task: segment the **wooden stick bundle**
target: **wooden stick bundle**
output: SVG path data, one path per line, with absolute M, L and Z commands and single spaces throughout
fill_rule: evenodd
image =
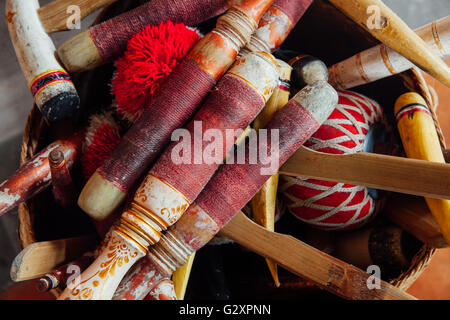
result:
M 330 78 L 330 83 L 336 88 L 345 89 L 372 82 L 407 70 L 413 67 L 413 63 L 399 53 L 384 44 L 381 44 L 361 52 L 343 61 L 333 65 L 329 68 Z M 450 16 L 446 17 L 417 29 L 415 31 L 419 37 L 423 39 L 427 44 L 438 56 L 444 59 L 450 54 Z
M 210 181 L 199 196 L 177 223 L 172 226 L 161 238 L 160 242 L 149 251 L 147 258 L 140 263 L 145 269 L 147 264 L 154 264 L 161 274 L 171 274 L 180 266 L 184 264 L 189 255 L 206 244 L 256 193 L 270 176 L 262 174 L 261 169 L 265 166 L 260 162 L 253 164 L 249 163 L 248 144 L 246 150 L 246 160 L 244 164 L 233 163 L 222 166 Z M 329 115 L 337 104 L 337 93 L 325 82 L 319 82 L 311 86 L 306 87 L 290 100 L 288 104 L 276 113 L 267 126 L 268 132 L 279 132 L 279 152 L 271 154 L 270 147 L 272 134 L 268 134 L 267 152 L 278 159 L 279 166 L 312 134 Z M 134 284 L 142 275 L 138 272 L 133 272 L 127 279 Z M 124 287 L 117 290 L 116 295 L 127 296 L 128 290 Z M 140 291 L 145 293 L 146 286 L 141 286 Z M 267 245 L 262 241 L 260 245 Z
M 263 107 L 275 88 L 278 78 L 278 71 L 275 60 L 269 53 L 249 53 L 238 60 L 235 64 L 220 81 L 216 89 L 210 95 L 192 120 L 186 127 L 185 133 L 182 145 L 188 143 L 193 153 L 181 162 L 173 159 L 175 153 L 179 154 L 180 143 L 172 143 L 155 164 L 136 192 L 132 202 L 122 215 L 121 222 L 115 229 L 116 236 L 111 239 L 110 243 L 118 242 L 127 243 L 122 238 L 128 238 L 132 235 L 139 234 L 138 249 L 144 248 L 157 242 L 162 231 L 177 221 L 211 177 L 235 142 L 236 136 L 227 134 L 227 130 L 243 130 L 256 116 Z M 93 290 L 96 298 L 110 299 L 115 291 L 111 288 L 102 292 L 101 288 L 109 285 L 96 277 L 92 277 L 108 258 L 109 250 L 105 250 L 83 275 L 81 285 L 85 288 L 94 287 L 92 280 L 98 282 L 99 291 Z M 220 133 L 220 137 L 225 137 L 224 143 L 217 142 L 219 147 L 214 150 L 216 160 L 201 159 L 199 163 L 196 158 L 199 152 L 203 157 L 207 149 L 211 147 L 211 142 L 202 138 L 210 129 Z M 79 290 L 75 288 L 73 292 L 67 292 L 66 296 L 72 295 Z M 199 149 L 195 146 L 201 138 Z M 127 268 L 122 268 L 122 272 L 126 272 Z
M 253 223 L 240 212 L 235 216 L 236 211 L 245 204 L 267 179 L 258 172 L 260 165 L 235 164 L 222 166 L 193 204 L 189 208 L 185 215 L 163 235 L 159 243 L 150 250 L 146 259 L 140 263 L 141 267 L 152 269 L 156 278 L 162 274 L 169 274 L 185 261 L 190 254 L 205 245 L 222 228 L 222 232 L 227 236 L 260 254 L 273 259 L 287 269 L 318 284 L 325 289 L 346 298 L 363 299 L 414 299 L 411 296 L 393 287 L 385 282 L 381 282 L 381 290 L 369 290 L 366 284 L 369 275 L 358 269 L 323 253 L 291 237 L 270 232 Z M 337 94 L 333 103 L 324 91 L 317 96 L 319 89 L 325 90 L 323 82 L 314 84 L 315 90 L 307 87 L 294 97 L 275 117 L 269 124 L 268 129 L 280 128 L 280 163 L 297 147 L 296 143 L 303 143 L 308 137 L 309 126 L 318 127 L 318 123 L 305 119 L 303 111 L 298 109 L 293 113 L 296 104 L 313 112 L 318 111 L 323 122 L 330 113 L 322 113 L 317 108 L 310 109 L 315 100 L 325 109 L 337 104 Z M 134 283 L 140 278 L 139 272 L 133 272 L 129 279 Z M 118 288 L 116 295 L 126 295 L 127 288 Z M 295 124 L 297 119 L 306 125 Z

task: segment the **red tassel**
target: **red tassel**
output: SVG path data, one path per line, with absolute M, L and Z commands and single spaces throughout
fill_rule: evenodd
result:
M 87 180 L 110 154 L 120 141 L 121 139 L 121 134 L 119 125 L 115 122 L 111 114 L 105 113 L 107 114 L 96 114 L 91 117 L 89 126 L 86 133 L 84 151 L 81 161 L 83 175 Z
M 185 56 L 191 48 L 201 37 L 195 29 L 189 28 L 182 23 L 176 24 L 168 20 L 166 23 L 162 23 L 158 26 L 146 26 L 128 42 L 127 50 L 122 57 L 116 61 L 116 71 L 115 76 L 112 81 L 112 91 L 116 98 L 119 115 L 133 122 L 144 112 L 146 107 L 150 104 L 151 99 L 159 87 L 161 82 L 170 74 L 178 63 L 182 61 Z

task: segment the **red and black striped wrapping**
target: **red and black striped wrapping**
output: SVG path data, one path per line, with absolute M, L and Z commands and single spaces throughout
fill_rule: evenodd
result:
M 191 59 L 187 59 L 178 65 L 169 78 L 160 85 L 159 93 L 154 98 L 146 113 L 144 113 L 127 133 L 111 154 L 97 171 L 101 176 L 113 184 L 119 189 L 126 193 L 130 190 L 135 182 L 156 158 L 164 147 L 169 142 L 172 131 L 183 126 L 200 104 L 203 99 L 215 84 L 215 79 Z
M 182 23 L 191 26 L 224 13 L 229 8 L 227 0 L 152 0 L 130 11 L 90 28 L 90 35 L 102 58 L 105 63 L 115 60 L 125 51 L 128 40 L 136 33 L 147 25 L 158 25 L 162 22 L 170 20 L 175 23 Z
M 198 137 L 200 140 L 208 129 L 214 129 L 220 131 L 222 135 L 224 144 L 219 142 L 217 145 L 221 147 L 221 154 L 225 157 L 229 150 L 233 145 L 237 137 L 226 135 L 226 129 L 245 129 L 256 116 L 264 106 L 265 102 L 258 92 L 253 87 L 243 80 L 233 75 L 226 74 L 221 80 L 217 87 L 210 95 L 194 118 L 185 128 L 191 133 L 191 157 L 189 163 L 175 164 L 172 160 L 172 153 L 178 142 L 172 143 L 168 149 L 166 150 L 152 169 L 151 174 L 160 177 L 181 192 L 191 203 L 198 195 L 220 164 L 220 163 L 207 164 L 202 158 L 200 164 L 195 163 L 194 155 L 197 151 L 194 148 L 194 136 L 200 134 L 193 131 L 195 121 L 201 121 L 202 129 L 202 137 Z M 199 140 L 201 154 L 203 155 L 205 148 L 214 142 Z

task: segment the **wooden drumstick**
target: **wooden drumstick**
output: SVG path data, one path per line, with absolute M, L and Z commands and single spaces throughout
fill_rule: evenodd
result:
M 380 44 L 359 53 L 341 62 L 335 64 L 329 68 L 330 76 L 330 83 L 336 88 L 345 89 L 368 83 L 399 73 L 414 67 L 413 63 L 396 51 L 383 44 Z M 446 17 L 417 29 L 415 31 L 419 37 L 423 39 L 434 52 L 440 57 L 444 59 L 450 54 L 450 16 Z
M 37 13 L 39 6 L 38 0 L 6 0 L 6 14 L 9 33 L 15 49 L 16 54 L 28 85 L 35 101 L 39 109 L 46 119 L 50 121 L 54 121 L 72 116 L 79 107 L 79 97 L 69 75 L 60 64 L 55 56 L 55 48 L 51 39 L 47 34 L 44 29 Z
M 67 22 L 73 12 L 68 12 L 68 8 L 71 6 L 78 6 L 80 15 L 79 18 L 82 19 L 100 8 L 108 6 L 117 1 L 118 0 L 55 0 L 43 6 L 38 9 L 38 13 L 41 21 L 47 33 L 52 33 L 60 31 L 69 30 Z
M 347 299 L 364 300 L 416 300 L 416 298 L 384 281 L 380 280 L 380 289 L 370 289 L 367 285 L 370 275 L 364 271 L 350 264 L 331 256 L 300 241 L 291 236 L 269 232 L 251 221 L 240 211 L 220 232 L 245 247 L 261 255 L 271 257 L 287 270 L 314 283 L 320 287 L 334 294 Z M 246 237 L 250 232 L 253 237 Z
M 347 15 L 359 25 L 365 28 L 371 34 L 387 46 L 397 51 L 419 67 L 446 85 L 450 87 L 450 69 L 442 59 L 413 31 L 391 10 L 380 0 L 330 0 L 330 2 Z M 381 23 L 380 26 L 368 26 L 370 16 L 368 12 L 369 7 L 376 8 L 379 10 Z
M 121 279 L 132 263 L 123 266 L 110 277 L 102 277 L 103 269 L 111 268 L 109 264 L 111 249 L 125 246 L 131 255 L 130 262 L 141 258 L 147 247 L 159 241 L 161 232 L 177 221 L 200 192 L 222 162 L 227 153 L 233 146 L 236 136 L 227 134 L 228 130 L 243 130 L 256 116 L 264 106 L 275 88 L 278 78 L 278 71 L 275 60 L 269 53 L 249 53 L 238 60 L 222 79 L 183 132 L 193 139 L 188 138 L 184 134 L 182 142 L 173 142 L 159 158 L 137 190 L 131 203 L 122 214 L 121 224 L 117 226 L 107 248 L 81 276 L 80 286 L 64 292 L 62 297 L 73 299 L 82 298 L 82 291 L 86 290 L 92 293 L 94 299 L 110 299 Z M 213 131 L 226 139 L 214 151 L 215 159 L 197 159 L 197 155 L 208 156 L 207 150 L 218 143 L 200 138 Z M 174 155 L 180 155 L 180 146 L 184 146 L 187 142 L 193 152 L 181 161 L 174 159 Z M 134 234 L 140 237 L 133 241 Z M 182 154 L 187 154 L 186 149 Z
M 136 182 L 169 142 L 174 130 L 181 127 L 192 115 L 212 88 L 236 59 L 238 53 L 250 40 L 252 32 L 256 29 L 257 23 L 272 0 L 245 0 L 234 6 L 224 15 L 218 19 L 216 28 L 200 40 L 166 80 L 162 83 L 156 96 L 155 95 L 146 110 L 128 131 L 111 154 L 96 171 L 88 181 L 82 191 L 78 200 L 79 206 L 94 219 L 102 220 L 117 208 Z
M 251 200 L 252 211 L 252 215 L 255 221 L 270 231 L 274 231 L 275 225 L 275 209 L 278 184 L 278 174 L 275 174 L 267 180 L 263 186 Z M 254 121 L 253 128 L 257 130 L 264 128 L 277 111 L 286 105 L 289 100 L 290 88 L 290 81 L 292 69 L 289 65 L 281 60 L 277 60 L 280 76 L 277 87 L 264 108 Z M 278 276 L 277 265 L 269 259 L 266 260 L 267 265 L 277 287 L 280 285 Z
M 396 118 L 398 130 L 400 134 L 406 154 L 409 158 L 421 159 L 434 162 L 445 163 L 445 161 L 436 130 L 430 111 L 424 99 L 417 93 L 412 92 L 401 95 L 396 101 L 394 111 Z M 443 235 L 449 245 L 450 243 L 450 200 L 425 198 L 427 204 L 440 227 Z M 411 179 L 416 178 L 412 175 Z

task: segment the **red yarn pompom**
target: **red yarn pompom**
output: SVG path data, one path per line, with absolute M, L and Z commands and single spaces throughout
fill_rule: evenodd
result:
M 331 230 L 347 230 L 356 228 L 369 221 L 375 212 L 375 202 L 368 193 L 365 187 L 298 177 L 290 177 L 282 176 L 280 188 L 289 210 L 294 216 L 316 228 Z M 378 122 L 383 122 L 383 115 L 381 107 L 374 101 L 362 95 L 348 91 L 339 91 L 339 104 L 330 116 L 309 140 L 304 145 L 316 151 L 335 154 L 342 154 L 362 152 L 366 136 L 371 126 Z
M 102 114 L 96 114 L 91 116 L 85 139 L 84 150 L 81 161 L 83 176 L 88 180 L 96 170 L 110 154 L 115 147 L 117 146 L 121 139 L 121 131 L 119 126 L 115 121 L 110 112 Z
M 123 56 L 116 61 L 116 70 L 115 75 L 112 81 L 112 91 L 115 96 L 118 109 L 118 114 L 122 117 L 132 122 L 136 120 L 145 110 L 161 83 L 174 69 L 177 64 L 181 62 L 192 46 L 198 42 L 201 37 L 196 30 L 188 27 L 181 23 L 175 24 L 170 20 L 157 26 L 146 26 L 129 40 L 126 51 Z

